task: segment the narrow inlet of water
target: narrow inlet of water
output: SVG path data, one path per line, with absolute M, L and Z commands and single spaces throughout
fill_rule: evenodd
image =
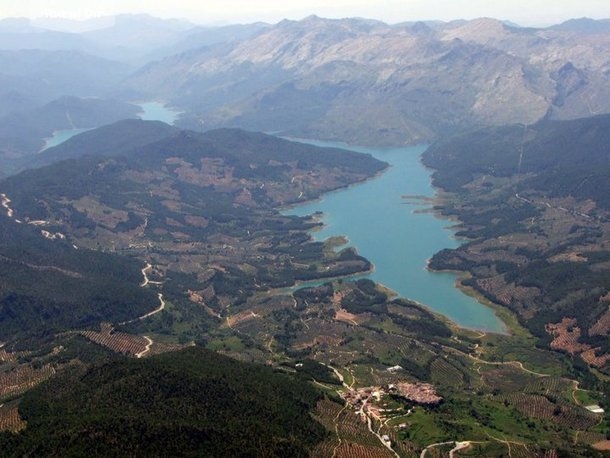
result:
M 143 120 L 161 121 L 171 125 L 175 122 L 180 113 L 167 107 L 166 105 L 161 102 L 144 102 L 146 103 L 135 104 L 141 107 L 142 111 L 138 117 Z M 42 152 L 49 148 L 54 147 L 81 133 L 91 130 L 91 128 L 75 128 L 55 131 L 52 136 L 45 140 L 45 145 L 41 151 Z

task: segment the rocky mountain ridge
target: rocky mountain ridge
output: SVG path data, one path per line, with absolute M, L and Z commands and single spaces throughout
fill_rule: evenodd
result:
M 244 41 L 192 50 L 145 66 L 124 83 L 123 91 L 132 94 L 161 94 L 191 114 L 183 119 L 184 127 L 200 128 L 232 126 L 359 143 L 396 145 L 429 141 L 444 133 L 482 126 L 519 122 L 530 124 L 544 118 L 566 119 L 603 113 L 610 109 L 610 34 L 606 32 L 591 34 L 563 30 L 518 28 L 493 19 L 481 19 L 428 25 L 424 23 L 389 25 L 376 21 L 355 19 L 329 20 L 313 16 L 300 21 L 283 21 Z

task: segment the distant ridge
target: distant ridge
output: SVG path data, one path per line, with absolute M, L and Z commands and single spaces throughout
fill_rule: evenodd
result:
M 27 163 L 27 167 L 40 167 L 64 160 L 87 156 L 103 156 L 120 155 L 137 148 L 163 139 L 177 133 L 179 129 L 159 121 L 147 121 L 135 119 L 127 119 L 80 134 L 55 147 L 50 148 Z
M 549 28 L 556 31 L 571 32 L 582 34 L 587 34 L 591 35 L 596 34 L 606 33 L 610 32 L 610 19 L 593 19 L 584 17 L 577 19 L 571 19 L 560 24 L 552 26 Z
M 185 112 L 180 121 L 182 127 L 198 130 L 229 126 L 253 130 L 280 132 L 284 135 L 380 146 L 395 146 L 431 141 L 445 135 L 477 127 L 518 123 L 532 124 L 542 119 L 572 119 L 610 111 L 610 77 L 606 68 L 610 53 L 610 35 L 601 33 L 592 36 L 587 28 L 582 40 L 563 30 L 518 27 L 493 18 L 480 18 L 468 21 L 433 22 L 393 25 L 362 19 L 327 19 L 311 16 L 299 21 L 284 20 L 244 40 L 196 49 L 148 64 L 125 80 L 119 90 L 136 98 L 162 97 Z M 600 30 L 605 30 L 605 21 L 592 21 Z

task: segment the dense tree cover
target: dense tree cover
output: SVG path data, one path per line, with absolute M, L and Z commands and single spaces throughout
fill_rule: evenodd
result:
M 96 324 L 102 320 L 121 321 L 136 317 L 154 309 L 158 301 L 153 292 L 140 288 L 141 276 L 141 262 L 131 259 L 89 250 L 75 250 L 67 241 L 49 240 L 41 236 L 40 230 L 28 225 L 16 223 L 4 216 L 0 216 L 0 341 L 50 333 Z
M 323 364 L 309 358 L 307 358 L 296 364 L 297 376 L 304 380 L 314 380 L 318 382 L 334 385 L 341 385 L 340 381 L 331 369 Z
M 201 134 L 210 144 L 232 152 L 232 156 L 235 161 L 244 162 L 256 159 L 261 162 L 276 159 L 284 160 L 287 156 L 298 161 L 298 169 L 309 170 L 320 164 L 330 168 L 335 167 L 345 168 L 351 172 L 369 175 L 383 170 L 387 164 L 376 159 L 370 155 L 336 148 L 320 147 L 308 144 L 286 140 L 260 133 L 249 132 L 237 129 L 217 129 Z
M 178 165 L 168 166 L 167 158 L 179 158 L 199 168 L 201 159 L 222 159 L 222 168 L 231 167 L 236 178 L 252 178 L 261 183 L 279 181 L 285 186 L 291 179 L 285 165 L 290 162 L 296 169 L 309 171 L 341 169 L 344 173 L 339 177 L 345 181 L 339 185 L 350 184 L 349 174 L 356 174 L 362 177 L 370 176 L 386 168 L 387 164 L 365 154 L 292 142 L 263 134 L 246 132 L 234 129 L 223 129 L 202 133 L 176 130 L 162 123 L 129 120 L 84 133 L 49 151 L 41 161 L 72 160 L 25 172 L 2 181 L 0 188 L 12 197 L 16 207 L 23 209 L 32 217 L 42 216 L 40 198 L 75 199 L 89 195 L 95 195 L 105 204 L 122 210 L 135 193 L 142 192 L 146 184 L 124 179 L 124 174 L 131 171 L 146 172 L 156 171 L 168 174 L 175 171 Z M 201 216 L 229 216 L 233 218 L 249 218 L 244 208 L 234 208 L 234 192 L 220 192 L 213 186 L 203 186 L 169 175 L 182 200 L 204 211 Z M 167 209 L 156 198 L 140 196 L 138 200 L 155 210 L 167 213 Z M 258 204 L 269 207 L 276 204 L 261 191 L 261 196 L 253 195 Z M 319 189 L 311 189 L 309 198 L 319 196 L 325 190 L 321 185 Z M 114 160 L 105 160 L 98 156 L 114 156 Z M 178 211 L 173 217 L 180 221 L 181 215 Z
M 407 318 L 395 313 L 388 313 L 392 321 L 408 332 L 420 336 L 424 341 L 431 337 L 442 338 L 447 338 L 451 337 L 453 333 L 446 323 L 440 320 L 429 311 L 418 305 L 402 299 L 396 299 L 393 303 L 409 309 L 420 315 L 415 319 L 412 317 Z
M 384 164 L 368 155 L 332 148 L 321 148 L 306 144 L 288 141 L 260 133 L 248 132 L 235 129 L 219 129 L 202 133 L 183 131 L 158 121 L 147 121 L 128 119 L 81 134 L 47 151 L 44 156 L 37 157 L 31 161 L 30 165 L 38 166 L 49 165 L 62 160 L 87 156 L 136 156 L 135 161 L 150 160 L 163 162 L 166 157 L 177 156 L 196 161 L 203 157 L 221 157 L 229 160 L 229 164 L 238 167 L 240 176 L 276 179 L 281 167 L 267 165 L 270 160 L 283 160 L 292 155 L 298 162 L 298 167 L 307 170 L 322 163 L 325 167 L 343 167 L 355 173 L 371 174 L 383 169 Z M 249 168 L 252 162 L 261 164 L 255 169 Z
M 183 351 L 139 360 L 120 358 L 86 367 L 76 367 L 62 373 L 27 394 L 21 402 L 20 413 L 28 422 L 28 428 L 18 435 L 0 434 L 0 455 L 5 456 L 226 456 L 296 456 L 307 456 L 310 449 L 325 437 L 325 429 L 309 415 L 322 395 L 311 384 L 266 367 L 240 362 L 200 348 L 194 347 Z
M 234 306 L 244 303 L 249 296 L 259 289 L 291 286 L 296 281 L 350 274 L 367 270 L 371 265 L 351 248 L 332 255 L 325 254 L 324 244 L 311 242 L 307 231 L 317 224 L 306 218 L 283 216 L 276 210 L 278 205 L 299 199 L 300 184 L 294 182 L 295 175 L 307 176 L 307 197 L 315 197 L 326 191 L 363 179 L 385 168 L 386 164 L 367 155 L 346 151 L 320 148 L 260 134 L 227 129 L 205 133 L 179 132 L 164 123 L 125 121 L 80 135 L 48 153 L 52 156 L 72 158 L 37 169 L 28 170 L 0 182 L 0 190 L 8 195 L 17 217 L 58 222 L 56 229 L 76 241 L 86 239 L 88 245 L 96 244 L 101 248 L 157 260 L 165 265 L 168 280 L 186 281 L 174 287 L 164 284 L 163 288 L 176 292 L 169 299 L 181 297 L 187 289 L 202 290 L 211 286 L 215 292 L 205 302 L 215 310 L 221 309 L 218 297 L 230 298 Z M 182 264 L 191 272 L 197 264 L 204 271 L 209 268 L 202 259 L 224 257 L 223 265 L 202 283 L 173 273 L 183 271 Z M 238 197 L 247 187 L 252 196 L 251 201 L 241 205 Z M 248 262 L 251 267 L 244 269 L 242 263 Z
M 591 345 L 599 356 L 609 352 L 608 336 L 595 332 L 593 327 L 607 310 L 607 303 L 600 299 L 610 291 L 610 256 L 604 244 L 608 239 L 606 224 L 610 201 L 610 114 L 570 121 L 543 121 L 531 126 L 518 125 L 484 129 L 454 136 L 433 145 L 424 155 L 424 163 L 435 168 L 434 180 L 437 185 L 453 193 L 454 197 L 438 209 L 446 213 L 458 217 L 463 223 L 458 234 L 471 240 L 455 250 L 444 250 L 434 256 L 429 266 L 434 269 L 456 269 L 469 271 L 474 277 L 463 282 L 491 300 L 504 304 L 517 313 L 523 325 L 540 338 L 540 343 L 549 345 L 553 338 L 546 330 L 547 325 L 560 322 L 564 317 L 575 319 L 580 333 L 579 343 Z M 554 197 L 573 197 L 579 204 L 548 203 Z M 586 198 L 596 202 L 583 214 L 579 207 Z M 600 369 L 607 372 L 610 368 L 602 363 Z
M 605 209 L 610 209 L 610 118 L 609 114 L 593 117 L 567 121 L 543 121 L 530 126 L 516 125 L 491 128 L 455 135 L 434 144 L 424 153 L 424 163 L 436 169 L 434 176 L 435 183 L 445 189 L 454 192 L 460 192 L 461 187 L 477 176 L 484 175 L 499 177 L 509 177 L 518 173 L 524 174 L 532 173 L 537 176 L 527 180 L 521 187 L 537 189 L 553 196 L 571 196 L 581 199 L 592 199 Z
M 356 282 L 357 288 L 353 289 L 341 302 L 342 305 L 347 311 L 355 314 L 368 312 L 378 314 L 387 313 L 387 302 L 388 296 L 384 293 L 378 290 L 375 284 L 371 280 L 363 279 Z

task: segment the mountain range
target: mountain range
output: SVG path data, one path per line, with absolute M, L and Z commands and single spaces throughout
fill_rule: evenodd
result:
M 181 122 L 190 128 L 203 129 L 226 125 L 307 137 L 349 141 L 358 144 L 386 144 L 397 145 L 430 141 L 441 135 L 482 126 L 519 122 L 528 124 L 544 119 L 568 119 L 606 112 L 610 107 L 610 34 L 601 26 L 598 33 L 581 33 L 578 28 L 533 29 L 513 27 L 492 19 L 433 24 L 418 23 L 392 26 L 376 21 L 352 19 L 328 20 L 313 16 L 300 21 L 285 21 L 261 31 L 250 39 L 191 50 L 147 65 L 128 78 L 122 86 L 126 94 L 143 97 L 159 95 L 186 112 Z
M 609 446 L 610 336 L 610 32 L 607 21 L 577 19 L 541 30 L 492 19 L 390 24 L 366 19 L 330 20 L 312 16 L 303 20 L 211 27 L 141 15 L 126 15 L 85 21 L 9 19 L 0 21 L 0 456 L 110 455 L 375 457 L 452 456 L 601 456 Z M 334 215 L 295 216 L 284 209 L 373 178 L 389 169 L 382 147 L 429 142 L 421 161 L 433 170 L 436 197 L 403 196 L 372 181 L 358 191 L 377 185 L 395 205 L 391 211 L 434 212 L 453 219 L 460 242 L 432 256 L 426 268 L 463 272 L 443 278 L 494 309 L 507 332 L 486 332 L 464 328 L 371 280 L 381 273 L 342 235 L 321 241 L 312 234 Z M 139 106 L 158 107 L 163 103 L 181 113 L 175 125 L 137 119 Z M 334 140 L 378 147 L 373 155 L 294 140 L 286 136 Z M 91 129 L 43 150 L 44 139 L 59 129 L 79 128 Z M 361 207 L 364 225 L 390 226 Z M 358 205 L 374 199 L 356 193 Z M 429 178 L 423 169 L 413 180 Z
M 197 25 L 186 20 L 163 19 L 143 14 L 126 14 L 114 16 L 102 17 L 84 21 L 44 18 L 32 20 L 25 18 L 8 18 L 0 21 L 0 50 L 15 50 L 34 49 L 50 51 L 71 51 L 85 53 L 108 59 L 120 61 L 134 66 L 141 65 L 150 60 L 180 52 L 193 47 L 199 47 L 219 42 L 240 40 L 248 37 L 268 25 L 261 23 L 212 27 Z
M 0 21 L 0 98 L 3 112 L 38 107 L 64 95 L 116 98 L 126 101 L 158 99 L 182 110 L 181 127 L 196 130 L 231 127 L 370 145 L 399 145 L 429 142 L 447 134 L 490 125 L 513 123 L 531 124 L 543 119 L 571 119 L 610 111 L 610 33 L 603 20 L 579 19 L 544 29 L 524 28 L 489 18 L 466 21 L 390 24 L 364 19 L 329 20 L 313 16 L 300 21 L 283 21 L 275 25 L 261 24 L 203 27 L 184 21 L 163 20 L 141 15 L 127 15 L 100 22 L 97 26 L 81 24 L 84 29 L 78 33 L 44 29 L 40 23 L 16 19 Z

